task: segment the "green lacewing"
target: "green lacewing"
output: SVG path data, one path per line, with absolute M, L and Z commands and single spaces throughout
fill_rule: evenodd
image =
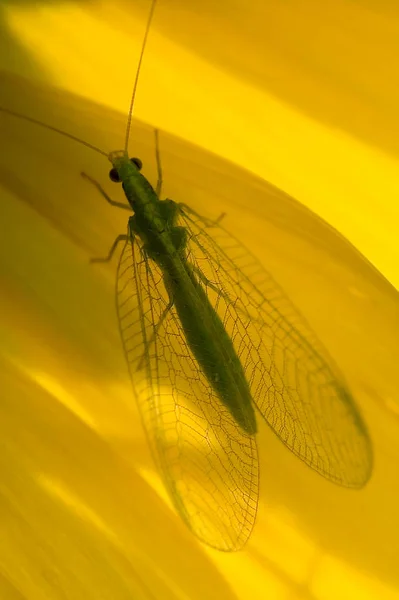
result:
M 224 229 L 220 218 L 212 221 L 201 216 L 187 205 L 168 199 L 161 200 L 162 174 L 160 161 L 158 132 L 155 132 L 158 183 L 155 190 L 143 174 L 141 160 L 127 156 L 133 108 L 138 79 L 156 2 L 152 0 L 128 115 L 124 150 L 107 153 L 72 135 L 2 107 L 2 111 L 56 131 L 105 155 L 112 163 L 111 180 L 121 184 L 128 204 L 113 201 L 90 175 L 81 174 L 96 186 L 110 204 L 131 211 L 126 234 L 117 237 L 106 259 L 92 259 L 97 262 L 110 261 L 119 244 L 124 243 L 117 268 L 116 299 L 118 322 L 133 389 L 156 464 L 176 510 L 197 538 L 216 549 L 230 551 L 241 549 L 250 537 L 256 519 L 259 491 L 259 468 L 257 442 L 257 414 L 261 415 L 281 441 L 307 465 L 332 482 L 349 488 L 360 488 L 368 481 L 372 470 L 372 446 L 366 426 L 342 375 L 312 330 L 265 268 L 236 238 Z

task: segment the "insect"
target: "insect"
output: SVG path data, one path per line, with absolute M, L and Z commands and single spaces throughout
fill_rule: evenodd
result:
M 126 234 L 118 236 L 105 259 L 92 259 L 97 263 L 111 260 L 120 243 L 124 243 L 117 268 L 116 299 L 119 328 L 133 388 L 156 463 L 176 510 L 191 530 L 203 542 L 224 552 L 241 549 L 250 537 L 256 518 L 259 490 L 259 468 L 257 442 L 257 413 L 261 416 L 284 444 L 307 465 L 334 483 L 358 489 L 368 481 L 372 468 L 372 449 L 368 431 L 344 379 L 327 352 L 285 294 L 254 256 L 233 236 L 224 229 L 220 218 L 212 221 L 201 216 L 187 205 L 168 199 L 161 200 L 162 174 L 157 131 L 155 136 L 158 182 L 155 190 L 142 173 L 142 161 L 127 154 L 133 107 L 141 64 L 156 2 L 152 0 L 129 110 L 124 150 L 107 153 L 62 131 L 57 131 L 104 154 L 112 163 L 111 180 L 121 184 L 128 204 L 115 201 L 88 175 L 83 176 L 96 186 L 111 205 L 131 211 Z

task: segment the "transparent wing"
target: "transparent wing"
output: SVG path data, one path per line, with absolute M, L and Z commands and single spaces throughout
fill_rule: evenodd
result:
M 201 217 L 185 205 L 180 205 L 181 211 L 180 225 L 185 226 L 191 232 L 189 261 L 200 276 L 208 295 L 220 314 L 229 315 L 225 320 L 226 327 L 234 343 L 249 382 L 254 402 L 267 423 L 288 448 L 309 466 L 326 478 L 343 486 L 356 488 L 364 486 L 372 471 L 372 448 L 367 429 L 341 374 L 306 322 L 273 279 L 247 249 L 221 227 Z
M 197 537 L 212 547 L 227 551 L 240 549 L 249 537 L 255 521 L 258 499 L 258 465 L 256 439 L 244 433 L 218 398 L 200 370 L 188 346 L 175 310 L 170 306 L 161 273 L 156 264 L 145 256 L 137 238 L 126 243 L 118 267 L 116 298 L 121 335 L 133 386 L 149 442 L 156 462 L 175 507 L 185 522 Z

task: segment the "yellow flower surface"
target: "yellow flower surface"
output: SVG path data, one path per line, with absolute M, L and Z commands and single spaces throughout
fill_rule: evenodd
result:
M 362 491 L 343 490 L 322 479 L 289 453 L 266 426 L 260 423 L 261 499 L 254 533 L 244 551 L 226 555 L 201 546 L 176 515 L 153 465 L 127 374 L 116 322 L 113 293 L 116 265 L 89 265 L 89 257 L 105 255 L 117 234 L 126 231 L 126 213 L 109 206 L 79 174 L 85 170 L 121 202 L 121 190 L 108 181 L 109 163 L 98 154 L 50 131 L 0 112 L 1 333 L 0 372 L 2 396 L 0 426 L 1 454 L 2 542 L 0 546 L 0 597 L 4 599 L 241 599 L 390 600 L 399 597 L 399 476 L 399 323 L 398 318 L 399 246 L 397 239 L 399 182 L 397 174 L 398 93 L 394 74 L 399 56 L 399 11 L 389 2 L 269 2 L 173 2 L 158 0 L 138 89 L 130 149 L 143 160 L 145 175 L 155 181 L 153 125 L 159 128 L 164 180 L 163 195 L 188 204 L 210 219 L 225 211 L 225 226 L 255 253 L 311 324 L 344 373 L 370 429 L 375 455 L 374 474 Z M 0 105 L 60 128 L 107 151 L 123 147 L 127 110 L 150 2 L 10 3 L 2 6 Z

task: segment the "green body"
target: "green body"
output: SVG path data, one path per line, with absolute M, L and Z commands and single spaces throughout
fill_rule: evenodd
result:
M 255 434 L 257 429 L 255 413 L 250 389 L 233 343 L 216 311 L 213 307 L 186 256 L 187 230 L 176 225 L 180 210 L 179 205 L 171 200 L 161 201 L 147 180 L 130 160 L 126 154 L 118 152 L 111 155 L 111 162 L 118 172 L 127 199 L 134 213 L 129 222 L 132 235 L 136 235 L 141 239 L 146 255 L 157 263 L 163 274 L 165 286 L 169 295 L 171 305 L 175 308 L 191 351 L 210 385 L 244 431 L 249 434 Z

